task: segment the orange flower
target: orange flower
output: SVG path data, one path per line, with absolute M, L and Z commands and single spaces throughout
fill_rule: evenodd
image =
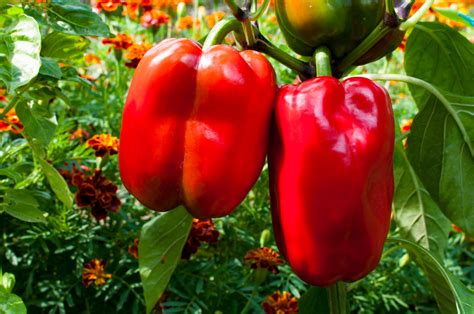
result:
M 85 56 L 85 62 L 88 64 L 100 64 L 101 62 L 101 61 L 100 57 L 92 53 L 87 53 Z
M 120 6 L 121 2 L 120 0 L 96 0 L 96 8 L 100 10 L 101 9 L 102 9 L 109 12 L 115 11 Z
M 214 12 L 209 15 L 205 16 L 205 21 L 206 19 L 207 24 L 210 29 L 214 27 L 216 23 L 223 19 L 225 15 L 225 13 L 221 11 L 216 11 L 218 12 Z
M 195 22 L 196 26 L 200 26 L 200 21 L 193 18 L 195 17 L 192 16 L 187 16 L 180 18 L 177 23 L 177 28 L 180 30 L 184 30 L 193 28 L 193 25 Z
M 132 243 L 128 248 L 128 251 L 130 255 L 136 259 L 138 258 L 138 247 L 139 239 L 134 239 L 133 245 Z
M 140 0 L 128 0 L 124 6 L 123 5 L 122 16 L 128 16 L 130 19 L 135 20 L 137 19 L 138 15 L 138 11 L 139 5 L 143 2 Z
M 141 25 L 145 27 L 158 27 L 162 25 L 167 23 L 170 19 L 170 16 L 164 12 L 160 10 L 156 9 L 152 9 L 152 10 L 145 11 L 141 17 L 140 20 Z
M 15 109 L 11 109 L 5 116 L 3 120 L 0 120 L 0 132 L 2 132 L 11 131 L 12 133 L 19 134 L 24 128 L 20 120 L 16 114 L 16 113 Z M 4 109 L 0 108 L 0 114 L 3 113 Z
M 96 170 L 92 176 L 88 176 L 73 165 L 73 173 L 66 170 L 59 171 L 69 183 L 77 188 L 76 196 L 75 197 L 78 208 L 91 207 L 91 213 L 96 220 L 102 220 L 106 218 L 108 211 L 115 212 L 119 211 L 121 203 L 116 194 L 118 188 L 108 179 L 102 175 L 100 170 Z
M 143 43 L 139 44 L 135 44 L 131 46 L 128 50 L 126 55 L 124 57 L 130 61 L 126 62 L 126 66 L 131 68 L 135 68 L 139 65 L 138 64 L 148 50 L 152 47 L 150 44 L 146 43 Z
M 115 38 L 104 38 L 102 41 L 103 44 L 109 44 L 113 46 L 113 48 L 118 49 L 122 49 L 124 50 L 129 48 L 129 47 L 133 45 L 133 40 L 129 35 L 125 34 L 117 34 Z
M 270 314 L 297 314 L 299 310 L 298 301 L 292 294 L 286 291 L 282 293 L 278 291 L 273 294 L 267 297 L 262 305 L 265 313 Z
M 95 155 L 98 157 L 103 157 L 107 155 L 114 155 L 118 153 L 119 145 L 119 139 L 109 134 L 101 134 L 99 135 L 95 135 L 87 141 L 87 146 L 91 148 L 95 151 Z
M 211 219 L 203 220 L 193 219 L 193 223 L 191 231 L 182 253 L 182 259 L 189 259 L 192 254 L 196 253 L 202 242 L 209 243 L 216 243 L 220 234 L 219 235 L 219 231 L 215 228 L 213 223 Z
M 0 88 L 0 102 L 7 102 L 7 98 L 5 96 L 5 89 Z
M 410 131 L 413 121 L 413 119 L 407 119 L 409 120 L 405 120 L 402 122 L 401 129 L 402 133 L 406 133 Z
M 448 25 L 452 27 L 457 27 L 461 28 L 466 26 L 463 23 L 451 20 L 437 12 L 433 9 L 440 8 L 447 9 L 451 9 L 459 12 L 465 14 L 467 14 L 470 8 L 474 5 L 474 1 L 470 0 L 458 1 L 460 0 L 435 0 L 434 4 L 428 11 L 425 15 L 425 18 L 434 18 L 440 22 Z M 416 0 L 412 7 L 411 14 L 415 12 L 423 5 L 424 1 L 422 0 Z
M 81 139 L 90 137 L 90 133 L 87 131 L 81 128 L 76 129 L 78 130 L 73 131 L 71 136 L 68 138 L 72 140 L 78 139 Z
M 82 281 L 83 285 L 87 288 L 93 283 L 97 286 L 101 286 L 105 284 L 107 279 L 113 278 L 111 274 L 105 273 L 105 268 L 107 265 L 107 261 L 97 259 L 93 259 L 88 263 L 83 266 Z
M 284 264 L 284 260 L 281 259 L 279 254 L 270 248 L 257 248 L 247 252 L 244 258 L 244 263 L 249 264 L 252 269 L 256 269 L 258 268 L 262 269 L 266 269 L 271 272 L 277 274 L 279 271 L 277 267 Z

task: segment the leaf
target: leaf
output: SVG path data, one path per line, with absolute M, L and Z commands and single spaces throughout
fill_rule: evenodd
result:
M 446 218 L 423 185 L 416 174 L 409 161 L 401 144 L 397 143 L 395 147 L 394 164 L 395 191 L 394 196 L 395 220 L 400 230 L 401 237 L 412 241 L 422 246 L 430 251 L 438 258 L 442 261 L 443 251 L 446 246 L 451 225 L 448 219 Z
M 4 200 L 5 204 L 4 208 L 5 212 L 16 218 L 24 221 L 33 223 L 38 222 L 45 223 L 46 219 L 43 212 L 37 208 L 39 205 L 35 198 L 31 195 L 29 191 L 23 190 L 10 189 L 5 191 Z
M 26 308 L 22 300 L 19 296 L 16 295 L 11 293 L 7 293 L 0 291 L 0 313 L 6 313 L 25 314 L 27 313 Z
M 398 242 L 403 246 L 418 265 L 424 272 L 430 282 L 438 304 L 441 313 L 456 313 L 463 314 L 474 313 L 474 303 L 471 301 L 474 300 L 474 292 L 462 284 L 460 280 L 447 270 L 443 266 L 429 251 L 415 243 L 407 240 L 399 239 L 389 239 L 390 242 Z
M 150 313 L 164 291 L 177 265 L 181 258 L 181 254 L 188 237 L 192 224 L 192 218 L 184 207 L 178 207 L 173 210 L 160 215 L 154 218 L 142 227 L 138 250 L 139 254 L 139 269 L 144 291 L 147 313 Z
M 45 57 L 41 57 L 41 67 L 39 71 L 40 74 L 58 79 L 62 78 L 62 73 L 61 69 L 56 61 L 51 58 Z
M 37 159 L 53 191 L 57 197 L 63 204 L 69 208 L 71 208 L 73 204 L 73 196 L 69 189 L 66 181 L 57 170 L 57 169 L 44 160 L 42 159 Z
M 17 88 L 26 84 L 30 81 L 37 75 L 40 68 L 40 58 L 41 36 L 37 22 L 33 18 L 23 14 L 13 16 L 2 14 L 0 16 L 0 81 L 3 81 L 10 93 Z
M 435 6 L 434 11 L 435 11 L 446 17 L 451 20 L 454 21 L 461 23 L 467 26 L 474 26 L 474 19 L 471 17 L 461 13 L 455 10 L 446 8 L 436 8 Z
M 86 50 L 89 45 L 89 40 L 83 37 L 57 32 L 52 32 L 44 37 L 42 43 L 41 56 L 51 58 L 68 61 L 73 60 L 82 59 Z
M 52 116 L 46 106 L 35 103 L 30 107 L 26 102 L 21 102 L 17 105 L 16 110 L 18 116 L 25 127 L 25 132 L 32 137 L 39 140 L 44 146 L 47 146 L 54 136 L 57 126 L 56 120 L 54 116 Z
M 12 274 L 7 272 L 2 274 L 0 271 L 0 280 L 1 278 L 0 287 L 0 291 L 6 292 L 7 293 L 11 293 L 15 284 L 16 280 L 15 281 L 15 276 Z
M 330 313 L 328 298 L 328 289 L 324 288 L 313 286 L 303 295 L 299 301 L 299 314 L 325 313 Z
M 48 12 L 47 19 L 48 24 L 56 31 L 68 34 L 92 36 L 110 37 L 110 32 L 108 27 L 96 13 L 92 12 L 90 6 L 79 4 L 66 4 L 66 1 L 61 1 L 58 3 L 52 3 L 46 7 Z
M 408 140 L 408 157 L 417 175 L 433 199 L 449 219 L 469 235 L 474 235 L 474 169 L 474 88 L 474 46 L 464 37 L 447 26 L 437 23 L 424 22 L 417 25 L 408 39 L 405 60 L 406 73 L 435 85 L 447 100 L 443 103 L 426 89 L 410 85 L 410 89 L 420 111 L 414 120 Z

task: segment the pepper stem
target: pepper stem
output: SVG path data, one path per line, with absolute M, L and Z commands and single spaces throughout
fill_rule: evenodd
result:
M 348 313 L 347 308 L 347 304 L 346 291 L 345 286 L 343 282 L 338 282 L 332 286 L 328 288 L 328 294 L 329 302 L 330 314 L 344 314 Z
M 224 19 L 216 24 L 214 28 L 210 32 L 207 37 L 203 45 L 203 49 L 206 49 L 214 45 L 222 43 L 225 38 L 230 32 L 235 31 L 242 31 L 242 24 L 238 20 L 233 17 L 229 17 Z
M 399 29 L 402 31 L 406 31 L 411 28 L 415 26 L 423 16 L 431 7 L 434 1 L 435 0 L 427 0 L 414 15 L 404 22 L 400 24 Z
M 314 59 L 316 66 L 316 73 L 318 77 L 323 76 L 332 76 L 330 52 L 328 48 L 324 46 L 317 48 L 314 54 Z

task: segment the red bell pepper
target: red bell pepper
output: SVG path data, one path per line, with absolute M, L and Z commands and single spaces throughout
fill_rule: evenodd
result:
M 220 45 L 203 50 L 196 42 L 186 39 L 173 39 L 164 41 L 150 50 L 140 62 L 133 78 L 124 110 L 119 155 L 119 168 L 124 185 L 142 204 L 156 211 L 166 211 L 183 204 L 194 217 L 209 218 L 227 215 L 243 200 L 259 176 L 267 153 L 270 124 L 276 90 L 275 76 L 272 66 L 260 53 L 253 51 L 240 52 L 228 46 Z
M 270 146 L 269 161 L 271 200 L 274 229 L 278 246 L 297 275 L 308 283 L 325 287 L 340 281 L 355 281 L 365 276 L 377 266 L 389 228 L 393 190 L 393 168 L 394 124 L 390 98 L 384 88 L 366 78 L 350 78 L 341 83 L 335 78 L 323 76 L 305 82 L 298 86 L 286 86 L 281 89 L 277 98 L 274 127 Z

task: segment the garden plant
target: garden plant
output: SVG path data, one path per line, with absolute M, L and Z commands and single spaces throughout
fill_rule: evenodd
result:
M 474 2 L 470 0 L 242 0 L 56 0 L 16 1 L 0 1 L 0 313 L 474 313 L 474 35 Z

